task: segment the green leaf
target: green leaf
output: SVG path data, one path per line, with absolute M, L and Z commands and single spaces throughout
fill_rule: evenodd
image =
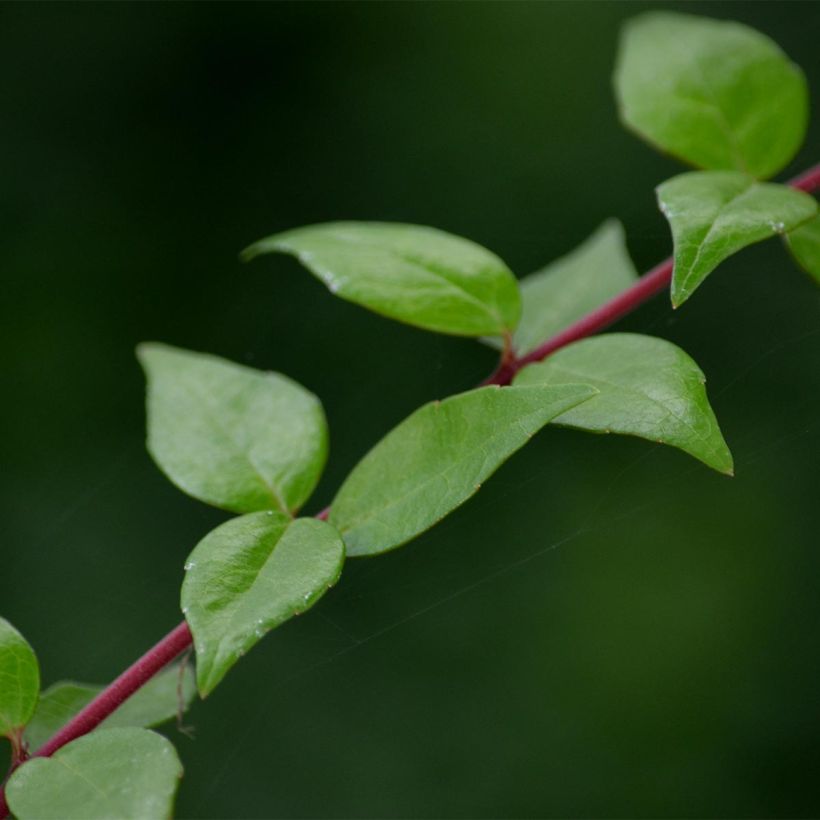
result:
M 491 474 L 553 417 L 586 400 L 597 391 L 588 386 L 575 384 L 557 387 L 514 388 L 484 387 L 423 406 L 398 425 L 363 458 L 346 479 L 331 506 L 329 520 L 342 533 L 348 556 L 374 555 L 398 547 L 429 528 L 473 495 Z
M 815 217 L 786 235 L 786 242 L 797 263 L 820 284 L 820 215 Z
M 193 633 L 197 659 L 197 684 L 203 697 L 211 692 L 237 660 L 270 630 L 311 607 L 339 578 L 344 560 L 344 545 L 337 531 L 326 522 L 314 519 L 298 519 L 293 521 L 278 512 L 251 514 L 227 521 L 207 535 L 192 552 L 187 563 L 181 598 L 182 610 Z
M 0 618 L 0 736 L 9 736 L 26 724 L 32 716 L 37 703 L 40 682 L 38 662 L 32 648 L 19 632 L 6 619 Z
M 513 348 L 520 355 L 531 352 L 540 344 L 599 306 L 632 284 L 638 275 L 626 249 L 623 227 L 619 221 L 611 219 L 605 222 L 581 245 L 573 251 L 520 281 L 523 308 L 521 320 L 513 338 Z M 503 346 L 502 340 L 496 336 L 481 340 L 499 349 Z
M 732 474 L 732 459 L 706 395 L 704 375 L 693 360 L 680 348 L 662 339 L 633 334 L 607 334 L 572 344 L 556 352 L 543 362 L 524 367 L 515 380 L 516 385 L 560 385 L 585 381 L 600 391 L 588 401 L 556 417 L 552 423 L 599 433 L 618 433 L 637 436 L 679 448 L 720 472 Z
M 614 80 L 621 118 L 625 125 L 654 145 L 698 167 L 715 170 L 738 170 L 759 178 L 771 177 L 791 160 L 804 139 L 808 117 L 808 91 L 804 75 L 768 37 L 740 23 L 717 20 L 664 11 L 652 11 L 629 21 L 623 29 Z
M 477 244 L 432 228 L 406 224 L 366 222 L 336 222 L 304 227 L 271 236 L 250 246 L 241 254 L 246 261 L 267 253 L 287 253 L 296 257 L 336 295 L 386 316 L 425 329 L 451 334 L 473 336 L 502 334 L 513 330 L 519 318 L 521 307 L 516 280 L 500 258 Z
M 687 172 L 666 181 L 657 188 L 659 206 L 670 224 L 674 241 L 674 268 L 672 286 L 672 303 L 676 307 L 686 301 L 707 276 L 719 263 L 746 246 L 789 231 L 812 217 L 817 212 L 817 202 L 806 193 L 778 184 L 757 182 L 740 172 Z
M 305 502 L 316 485 L 327 457 L 327 424 L 318 398 L 282 374 L 258 371 L 206 354 L 195 353 L 155 343 L 139 345 L 138 355 L 148 378 L 148 448 L 156 463 L 179 488 L 199 500 L 237 513 L 271 509 L 291 514 Z
M 154 677 L 100 724 L 99 729 L 122 727 L 135 727 L 146 728 L 158 725 L 177 716 L 180 710 L 188 707 L 196 692 L 193 668 L 187 663 L 181 676 L 180 664 L 174 664 Z M 36 750 L 102 691 L 104 687 L 61 680 L 42 692 L 35 712 L 25 731 L 25 737 L 30 749 Z
M 65 820 L 72 817 L 87 820 L 151 820 L 171 817 L 174 798 L 182 773 L 182 767 L 173 745 L 162 736 L 144 729 L 121 728 L 90 733 L 68 744 L 49 758 L 33 758 L 21 766 L 11 777 L 7 786 L 7 799 L 14 816 L 20 820 Z

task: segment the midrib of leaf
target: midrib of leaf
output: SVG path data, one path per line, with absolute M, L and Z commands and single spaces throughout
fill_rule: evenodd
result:
M 735 204 L 745 196 L 751 192 L 758 184 L 755 180 L 750 178 L 747 184 L 746 188 L 734 195 L 728 200 L 722 204 L 702 238 L 698 239 L 698 247 L 694 258 L 690 264 L 687 272 L 681 284 L 682 289 L 686 289 L 693 277 L 694 272 L 699 262 L 704 249 L 711 238 L 721 217 L 725 215 L 726 210 Z
M 50 758 L 62 766 L 71 773 L 89 785 L 93 791 L 97 793 L 113 810 L 118 808 L 115 801 L 112 800 L 112 796 L 110 792 L 104 790 L 93 781 L 86 776 L 83 772 L 72 767 L 61 757 L 57 756 Z
M 474 305 L 478 307 L 488 316 L 503 325 L 503 318 L 457 281 L 453 281 L 446 269 L 424 260 L 409 252 L 386 248 L 380 244 L 358 239 L 354 239 L 343 234 L 332 234 L 335 238 L 355 247 L 363 247 L 368 249 L 390 254 L 414 266 L 435 281 L 444 280 L 448 286 L 458 293 L 464 296 Z M 313 257 L 313 252 L 306 252 L 305 258 Z
M 291 512 L 276 488 L 266 480 L 253 460 L 251 453 L 243 448 L 221 421 L 218 408 L 213 408 L 210 395 L 200 389 L 197 381 L 190 382 L 194 392 L 201 397 L 204 410 L 209 419 L 225 441 L 232 447 L 248 465 L 263 487 L 267 490 L 280 512 L 290 516 Z
M 607 379 L 576 372 L 564 366 L 553 365 L 554 370 L 573 378 L 581 377 L 605 384 L 624 394 L 637 396 L 645 399 L 661 409 L 666 415 L 678 421 L 692 432 L 694 436 L 709 446 L 710 452 L 714 455 L 719 455 L 719 450 L 709 442 L 705 435 L 696 430 L 690 423 L 673 412 L 666 404 L 641 390 L 630 386 L 622 386 Z M 566 413 L 562 413 L 553 421 L 560 425 L 560 419 Z M 576 408 L 570 408 L 569 412 Z

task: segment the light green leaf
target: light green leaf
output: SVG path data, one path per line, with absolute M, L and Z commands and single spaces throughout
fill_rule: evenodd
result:
M 622 122 L 652 144 L 698 167 L 716 170 L 738 170 L 759 178 L 771 177 L 791 160 L 804 139 L 808 116 L 808 92 L 804 75 L 768 37 L 740 23 L 710 19 L 665 11 L 652 11 L 629 21 L 623 29 L 614 79 Z
M 503 334 L 513 330 L 520 316 L 520 298 L 515 278 L 500 258 L 477 244 L 432 228 L 406 224 L 367 222 L 336 222 L 304 227 L 271 236 L 250 246 L 241 254 L 246 261 L 262 254 L 278 252 L 294 255 L 336 295 L 391 318 L 426 329 L 450 334 L 472 336 Z
M 797 263 L 820 284 L 820 215 L 815 217 L 786 235 L 786 242 Z
M 806 193 L 778 184 L 757 182 L 740 172 L 687 172 L 666 181 L 657 188 L 659 207 L 670 223 L 674 242 L 674 268 L 672 286 L 672 303 L 676 307 L 684 302 L 719 263 L 746 246 L 791 230 L 812 217 L 817 212 L 817 202 Z
M 148 728 L 177 717 L 179 710 L 187 708 L 196 693 L 194 673 L 191 664 L 186 664 L 183 671 L 177 663 L 158 674 L 141 688 L 99 725 L 98 729 L 121 727 L 133 727 Z M 101 692 L 104 687 L 61 680 L 42 692 L 35 712 L 25 731 L 25 737 L 30 749 L 36 750 Z
M 552 423 L 599 433 L 618 433 L 637 436 L 679 448 L 720 472 L 732 474 L 732 459 L 706 395 L 704 375 L 694 361 L 681 349 L 665 340 L 634 334 L 607 334 L 572 344 L 556 352 L 543 362 L 525 367 L 514 380 L 517 385 L 556 385 L 583 382 L 596 386 L 599 393 L 586 402 L 556 417 Z
M 605 222 L 581 245 L 573 251 L 520 281 L 523 308 L 521 320 L 513 338 L 513 348 L 520 355 L 528 353 L 575 321 L 596 308 L 632 284 L 638 275 L 626 249 L 623 227 L 619 221 L 611 219 Z M 481 340 L 499 349 L 503 346 L 502 340 L 496 336 Z
M 37 704 L 40 683 L 38 662 L 32 648 L 19 632 L 6 619 L 0 618 L 0 736 L 13 734 L 27 723 L 31 717 Z
M 326 522 L 314 519 L 291 520 L 278 512 L 251 514 L 227 521 L 207 535 L 192 552 L 187 563 L 181 598 L 182 610 L 193 633 L 197 659 L 197 684 L 203 697 L 211 692 L 235 662 L 270 630 L 311 607 L 339 578 L 344 560 L 344 545 L 337 531 Z
M 273 509 L 291 514 L 306 501 L 319 478 L 327 456 L 327 427 L 321 404 L 315 396 L 282 374 L 254 370 L 210 355 L 191 352 L 152 342 L 138 346 L 138 355 L 148 378 L 148 448 L 156 463 L 180 489 L 202 501 L 237 513 Z
M 21 766 L 11 777 L 7 786 L 7 799 L 14 816 L 20 820 L 157 820 L 171 817 L 175 794 L 182 775 L 182 767 L 173 745 L 162 736 L 144 729 L 120 728 L 94 732 L 69 743 L 49 758 L 33 758 Z
M 374 555 L 400 546 L 429 528 L 473 495 L 490 475 L 552 418 L 589 398 L 596 391 L 587 385 L 578 384 L 556 387 L 513 388 L 484 387 L 423 406 L 398 425 L 363 458 L 346 479 L 331 506 L 329 520 L 342 533 L 348 556 Z

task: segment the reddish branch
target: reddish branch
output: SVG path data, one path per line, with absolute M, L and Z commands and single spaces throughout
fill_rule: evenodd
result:
M 31 757 L 48 757 L 68 743 L 90 732 L 141 687 L 192 644 L 192 636 L 187 624 L 184 620 L 121 675 L 34 753 Z M 600 331 L 631 312 L 664 289 L 671 281 L 674 261 L 670 258 L 656 266 L 625 290 L 595 310 L 589 313 L 526 355 L 517 357 L 506 352 L 498 369 L 486 380 L 484 384 L 508 385 L 516 373 L 525 365 L 541 360 L 562 347 Z M 820 163 L 787 182 L 791 187 L 807 192 L 820 189 Z M 0 788 L 0 818 L 8 817 L 8 809 L 2 788 Z M 317 517 L 326 519 L 328 510 L 320 512 Z

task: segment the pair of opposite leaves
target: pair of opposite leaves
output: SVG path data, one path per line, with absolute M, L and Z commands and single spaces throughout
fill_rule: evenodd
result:
M 331 506 L 327 522 L 294 517 L 317 483 L 327 457 L 327 424 L 318 398 L 283 375 L 260 372 L 213 357 L 155 344 L 141 345 L 139 355 L 148 376 L 148 446 L 157 463 L 180 488 L 203 501 L 242 514 L 206 536 L 189 556 L 181 606 L 196 640 L 198 686 L 203 695 L 212 690 L 241 655 L 272 628 L 312 605 L 339 576 L 345 556 L 373 555 L 397 547 L 426 530 L 476 492 L 481 483 L 545 424 L 552 423 L 593 431 L 630 434 L 679 447 L 719 471 L 731 473 L 732 460 L 706 397 L 703 373 L 683 351 L 665 340 L 631 334 L 611 334 L 578 342 L 521 371 L 511 388 L 484 387 L 421 407 L 378 443 L 345 480 Z M 606 222 L 581 248 L 521 282 L 524 312 L 515 332 L 520 349 L 533 346 L 637 278 L 626 251 L 619 223 Z M 446 246 L 463 252 L 444 254 L 437 243 L 436 268 L 467 279 L 477 246 L 449 235 Z M 419 254 L 425 254 L 428 230 L 400 226 L 403 238 L 415 234 Z M 327 252 L 322 263 L 331 272 L 355 263 L 346 245 L 342 264 Z
M 820 280 L 820 221 L 815 200 L 800 190 L 761 181 L 779 171 L 791 160 L 804 139 L 808 115 L 808 90 L 803 74 L 769 38 L 742 24 L 667 12 L 651 12 L 629 22 L 622 33 L 614 81 L 622 121 L 655 146 L 703 170 L 680 175 L 657 187 L 658 204 L 670 223 L 674 244 L 674 269 L 671 295 L 674 306 L 681 305 L 721 262 L 744 247 L 778 234 L 786 235 L 797 262 Z M 511 274 L 499 258 L 476 246 L 453 246 L 446 234 L 429 231 L 421 243 L 415 227 L 396 225 L 335 223 L 291 230 L 254 243 L 243 255 L 248 259 L 267 252 L 293 253 L 337 295 L 397 319 L 428 329 L 463 335 L 502 336 L 513 332 L 521 312 L 520 298 Z M 440 261 L 457 255 L 461 275 Z
M 82 817 L 92 820 L 116 817 L 169 817 L 183 768 L 173 746 L 167 739 L 146 729 L 172 718 L 191 701 L 195 690 L 192 667 L 176 665 L 162 672 L 115 711 L 95 731 L 68 744 L 50 758 L 33 758 L 17 769 L 6 783 L 6 796 L 13 815 L 24 820 L 61 820 L 66 817 Z M 9 622 L 0 617 L 0 733 L 35 751 L 98 693 L 102 688 L 61 681 L 41 693 L 39 665 L 32 647 Z

